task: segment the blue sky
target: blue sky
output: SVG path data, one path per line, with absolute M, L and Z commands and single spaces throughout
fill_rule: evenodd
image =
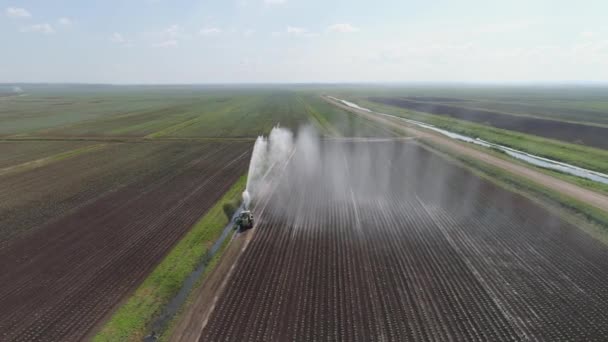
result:
M 2 43 L 0 82 L 173 83 L 304 82 L 393 82 L 426 81 L 479 82 L 608 81 L 608 1 L 555 1 L 533 0 L 490 1 L 472 0 L 437 1 L 378 0 L 374 1 L 274 0 L 154 0 L 94 1 L 59 0 L 13 1 L 0 0 L 0 39 Z

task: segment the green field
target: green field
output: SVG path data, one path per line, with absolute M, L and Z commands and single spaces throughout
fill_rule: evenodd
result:
M 499 129 L 452 118 L 413 111 L 368 101 L 367 96 L 403 94 L 403 89 L 295 86 L 271 87 L 135 86 L 39 86 L 26 87 L 28 95 L 0 99 L 0 185 L 5 191 L 0 194 L 0 247 L 10 245 L 13 241 L 43 232 L 46 224 L 76 213 L 87 205 L 121 191 L 130 202 L 143 201 L 156 185 L 175 181 L 185 189 L 215 172 L 212 166 L 190 170 L 191 166 L 206 160 L 207 146 L 214 151 L 231 151 L 230 144 L 247 149 L 259 135 L 266 134 L 277 124 L 297 131 L 302 125 L 312 125 L 323 137 L 384 137 L 405 136 L 403 132 L 366 119 L 326 102 L 320 95 L 329 94 L 351 100 L 365 107 L 432 124 L 446 129 L 561 161 L 608 173 L 608 151 Z M 187 231 L 163 258 L 153 265 L 153 271 L 137 279 L 115 312 L 95 337 L 99 341 L 141 340 L 150 330 L 152 324 L 221 232 L 227 221 L 222 209 L 224 203 L 238 201 L 246 180 L 244 176 L 233 184 L 234 180 L 246 171 L 244 166 L 214 199 L 205 213 L 197 213 L 189 224 L 183 227 Z M 599 124 L 608 119 L 605 109 L 608 103 L 600 91 L 566 93 L 554 90 L 504 89 L 420 89 L 408 91 L 408 96 L 428 96 L 456 98 L 461 100 L 447 103 L 499 110 L 524 115 Z M 580 220 L 590 227 L 588 231 L 604 241 L 608 218 L 604 212 L 475 160 L 459 156 L 451 156 L 466 166 L 514 191 L 522 192 L 564 214 L 566 219 Z M 552 171 L 542 171 L 585 187 L 608 193 L 608 187 Z M 123 217 L 133 221 L 132 226 L 137 226 L 137 217 L 145 218 L 147 210 Z M 76 250 L 83 251 L 90 246 L 77 246 L 78 239 L 74 238 Z M 160 204 L 165 196 L 161 195 L 149 203 Z M 119 211 L 110 207 L 107 219 Z M 483 149 L 503 158 L 511 157 Z M 166 186 L 166 192 L 172 194 L 173 186 Z M 166 206 L 174 205 L 175 200 L 167 200 Z M 78 225 L 85 232 L 88 224 Z M 553 111 L 552 106 L 561 108 L 561 112 Z M 580 110 L 577 116 L 569 108 Z M 204 198 L 214 195 L 206 192 Z
M 79 88 L 75 86 L 57 87 L 41 86 L 25 96 L 12 98 L 4 102 L 0 110 L 0 139 L 68 139 L 77 140 L 137 138 L 157 139 L 161 138 L 200 139 L 250 139 L 269 132 L 273 126 L 278 125 L 290 128 L 295 131 L 302 125 L 313 124 L 323 135 L 362 136 L 381 136 L 394 135 L 391 131 L 325 103 L 319 96 L 319 92 L 295 89 L 251 88 L 216 88 L 194 87 L 125 87 L 104 86 Z

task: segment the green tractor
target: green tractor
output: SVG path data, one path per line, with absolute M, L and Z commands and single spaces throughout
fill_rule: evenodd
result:
M 236 227 L 239 232 L 245 231 L 249 229 L 253 228 L 254 222 L 253 214 L 249 211 L 242 211 L 236 220 Z

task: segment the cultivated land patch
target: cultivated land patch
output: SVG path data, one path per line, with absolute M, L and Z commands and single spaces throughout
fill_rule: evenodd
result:
M 150 331 L 165 328 L 162 326 L 152 327 L 155 319 L 158 319 L 168 302 L 178 294 L 182 285 L 197 267 L 199 263 L 211 249 L 213 244 L 221 235 L 223 230 L 229 222 L 223 208 L 224 204 L 239 201 L 246 184 L 246 176 L 242 176 L 224 195 L 192 228 L 176 245 L 171 251 L 138 288 L 131 298 L 114 313 L 111 318 L 95 336 L 94 341 L 141 341 Z M 209 262 L 205 270 L 205 274 L 214 267 L 214 262 Z M 228 243 L 230 238 L 223 242 Z
M 484 140 L 540 156 L 574 165 L 588 169 L 604 173 L 608 172 L 608 150 L 579 145 L 533 135 L 491 127 L 471 122 L 433 114 L 412 111 L 392 106 L 384 105 L 368 101 L 359 101 L 362 106 L 373 110 L 427 123 L 449 131 Z
M 370 101 L 421 112 L 435 114 L 478 123 L 502 129 L 510 130 L 557 140 L 599 148 L 608 149 L 608 127 L 595 126 L 552 120 L 505 114 L 500 112 L 486 110 L 461 107 L 454 105 L 416 101 L 404 98 L 382 97 L 368 97 Z
M 86 101 L 79 95 L 67 92 L 56 94 L 53 98 L 36 96 L 29 98 L 29 102 L 36 101 L 46 104 L 52 109 L 46 112 L 44 121 L 40 116 L 41 109 L 26 101 L 20 105 L 15 104 L 4 117 L 0 111 L 0 124 L 5 124 L 6 128 L 5 133 L 0 129 L 0 135 L 15 137 L 66 138 L 136 138 L 140 137 L 153 138 L 169 137 L 192 138 L 225 138 L 256 137 L 260 134 L 269 132 L 271 128 L 277 124 L 294 129 L 309 121 L 309 117 L 305 109 L 299 101 L 296 92 L 281 90 L 217 91 L 203 90 L 197 90 L 183 94 L 167 92 L 159 94 L 157 98 L 150 98 L 152 94 L 127 92 L 122 95 L 106 95 L 98 99 L 101 108 L 105 108 L 107 112 L 101 113 L 89 95 L 85 96 Z M 82 115 L 67 119 L 63 112 L 57 112 L 53 105 L 56 101 L 63 101 L 60 106 L 67 106 L 66 111 L 79 111 Z M 107 102 L 110 109 L 101 105 Z M 25 120 L 29 116 L 31 120 Z
M 0 109 L 0 137 L 18 137 L 31 136 L 52 138 L 71 137 L 156 137 L 167 136 L 190 137 L 254 137 L 262 133 L 267 133 L 276 123 L 295 129 L 301 124 L 308 121 L 307 113 L 297 100 L 296 91 L 273 89 L 230 89 L 203 87 L 136 87 L 118 86 L 80 87 L 64 86 L 31 86 L 28 95 L 4 102 Z
M 85 204 L 92 202 L 103 195 L 135 182 L 159 178 L 164 174 L 171 173 L 173 168 L 181 161 L 195 158 L 204 145 L 196 144 L 194 148 L 182 143 L 160 143 L 110 144 L 99 150 L 45 165 L 41 167 L 7 174 L 0 177 L 0 187 L 6 191 L 0 192 L 0 247 L 16 237 L 37 229 L 50 220 L 55 220 Z
M 324 125 L 329 127 L 329 135 L 336 135 L 350 137 L 393 137 L 399 135 L 403 136 L 403 133 L 397 133 L 372 121 L 366 120 L 357 115 L 355 115 L 338 107 L 331 105 L 315 94 L 311 95 L 306 95 L 301 97 L 302 101 L 305 105 L 311 116 L 317 117 L 322 130 Z
M 604 86 L 595 87 L 585 86 L 544 87 L 540 86 L 501 86 L 447 86 L 408 87 L 376 87 L 372 88 L 362 87 L 347 89 L 328 89 L 327 92 L 335 93 L 339 91 L 344 98 L 350 95 L 356 95 L 361 98 L 370 96 L 400 98 L 417 101 L 453 105 L 460 107 L 483 109 L 509 114 L 595 125 L 608 126 L 608 89 Z
M 131 93 L 121 90 L 109 93 L 92 89 L 88 91 L 80 91 L 79 87 L 73 88 L 51 87 L 52 91 L 35 92 L 26 96 L 13 99 L 9 101 L 3 101 L 0 107 L 0 136 L 8 136 L 18 134 L 25 134 L 47 129 L 65 127 L 87 121 L 92 121 L 115 115 L 124 115 L 129 113 L 144 112 L 160 107 L 164 108 L 171 105 L 170 96 L 154 96 L 153 94 Z
M 249 159 L 251 143 L 148 143 L 115 144 L 94 155 L 83 155 L 27 172 L 0 178 L 4 190 L 1 204 L 10 203 L 4 209 L 2 217 L 16 223 L 25 222 L 18 230 L 30 230 L 0 247 L 0 326 L 0 336 L 6 340 L 49 341 L 79 341 L 132 290 L 204 213 L 208 211 L 246 170 Z M 45 217 L 29 219 L 36 214 L 36 203 L 49 203 Z M 36 195 L 36 191 L 43 191 L 45 195 Z M 56 197 L 55 192 L 68 194 Z
M 94 144 L 95 143 L 91 142 L 50 141 L 0 141 L 0 170 L 10 167 L 44 158 L 49 157 L 77 149 Z
M 288 340 L 411 341 L 437 340 L 487 341 L 510 340 L 604 340 L 608 338 L 608 313 L 604 311 L 608 300 L 603 289 L 608 278 L 608 247 L 521 196 L 506 191 L 448 162 L 416 145 L 399 143 L 339 144 L 326 143 L 322 150 L 322 162 L 317 170 L 309 170 L 306 177 L 289 176 L 300 173 L 296 154 L 260 216 L 251 242 L 239 260 L 202 333 L 200 341 Z
M 263 133 L 267 134 L 276 124 L 296 130 L 300 126 L 309 122 L 309 117 L 304 106 L 299 102 L 296 92 L 280 91 L 256 96 L 250 96 L 237 101 L 230 101 L 217 110 L 206 112 L 190 124 L 168 135 L 179 137 L 255 137 Z

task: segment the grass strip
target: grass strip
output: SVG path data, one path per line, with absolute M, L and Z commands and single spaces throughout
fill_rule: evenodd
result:
M 160 313 L 163 308 L 179 291 L 184 281 L 196 268 L 201 259 L 220 236 L 224 227 L 228 224 L 228 219 L 223 210 L 223 203 L 239 200 L 246 185 L 246 178 L 244 174 L 228 191 L 191 229 L 144 281 L 126 303 L 122 305 L 96 335 L 93 341 L 141 341 L 148 332 L 149 326 Z M 217 252 L 216 256 L 222 254 Z
M 608 195 L 608 184 L 606 184 L 580 177 L 556 170 L 546 168 L 525 162 L 519 159 L 513 157 L 501 150 L 493 148 L 488 148 L 473 144 L 470 144 L 470 147 L 516 164 L 533 169 L 556 178 L 575 184 L 590 190 Z
M 168 324 L 166 329 L 161 334 L 159 337 L 159 342 L 164 342 L 169 341 L 178 322 L 181 320 L 182 316 L 186 311 L 185 309 L 191 306 L 194 302 L 197 293 L 197 289 L 203 284 L 203 282 L 216 266 L 231 241 L 234 234 L 234 230 L 225 239 L 217 252 L 208 263 L 201 277 L 197 281 L 193 287 L 185 302 Z
M 454 153 L 449 150 L 431 142 L 425 139 L 418 139 L 420 144 L 431 149 L 440 154 L 458 162 L 466 167 L 477 175 L 498 185 L 510 191 L 518 193 L 532 200 L 568 222 L 582 229 L 595 238 L 603 243 L 608 244 L 608 213 L 585 203 L 519 176 L 517 176 L 502 169 L 466 156 Z

